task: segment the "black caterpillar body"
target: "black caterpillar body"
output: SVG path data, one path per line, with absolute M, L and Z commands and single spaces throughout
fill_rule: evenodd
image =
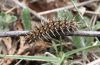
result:
M 31 34 L 27 37 L 26 42 L 30 43 L 40 39 L 43 40 L 47 40 L 47 41 L 52 39 L 55 38 L 53 39 L 58 39 L 60 37 L 66 36 L 67 33 L 73 32 L 77 30 L 77 26 L 76 22 L 70 21 L 71 22 L 63 21 L 59 21 L 55 22 L 57 21 L 54 21 L 50 22 L 43 24 L 38 27 L 37 25 L 34 30 L 30 32 Z

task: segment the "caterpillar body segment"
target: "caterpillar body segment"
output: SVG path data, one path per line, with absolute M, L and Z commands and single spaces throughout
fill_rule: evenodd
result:
M 60 37 L 64 36 L 68 33 L 73 32 L 77 30 L 77 26 L 76 22 L 71 21 L 71 22 L 64 21 L 60 21 L 54 22 L 56 21 L 50 21 L 50 22 L 43 24 L 42 24 L 38 27 L 37 25 L 33 31 L 31 31 L 31 35 L 28 36 L 27 41 L 27 43 L 29 39 L 30 40 L 32 41 L 30 43 L 40 39 L 43 40 L 50 40 L 54 38 L 55 39 L 59 38 Z

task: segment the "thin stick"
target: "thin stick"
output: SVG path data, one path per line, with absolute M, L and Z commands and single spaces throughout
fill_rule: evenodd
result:
M 28 8 L 31 13 L 36 17 L 45 22 L 48 22 L 48 20 L 42 16 L 41 16 L 35 11 L 31 9 L 23 3 L 21 3 L 17 0 L 13 0 L 17 5 L 23 8 Z
M 85 13 L 96 15 L 100 15 L 100 13 L 91 11 L 85 11 Z
M 83 36 L 96 37 L 100 37 L 100 32 L 98 31 L 76 31 L 74 32 L 66 33 L 67 36 Z
M 0 32 L 0 37 L 10 37 L 8 36 L 12 37 L 14 36 L 18 36 L 23 35 L 21 36 L 28 34 L 30 32 L 28 31 L 10 31 L 8 32 Z
M 46 11 L 38 13 L 39 15 L 43 15 L 52 13 L 57 12 L 62 10 L 74 8 L 74 5 L 71 5 L 67 6 L 59 8 Z M 86 1 L 81 3 L 76 4 L 76 8 L 77 7 L 89 4 L 100 0 L 88 0 L 90 1 Z
M 65 32 L 66 36 L 83 36 L 96 37 L 100 37 L 100 32 L 98 31 L 74 31 L 76 32 L 72 32 L 68 33 L 70 32 Z M 26 34 L 31 34 L 29 32 L 31 31 L 10 31 L 8 32 L 0 32 L 0 37 L 7 37 L 11 36 L 9 37 L 18 36 L 26 36 Z

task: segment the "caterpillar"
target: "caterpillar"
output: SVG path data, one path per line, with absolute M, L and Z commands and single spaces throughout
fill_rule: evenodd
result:
M 57 39 L 57 38 L 65 36 L 67 33 L 73 32 L 77 30 L 77 26 L 76 22 L 70 21 L 71 22 L 67 22 L 66 20 L 64 21 L 51 21 L 47 23 L 42 24 L 38 27 L 37 25 L 34 30 L 29 33 L 31 34 L 27 37 L 26 42 L 30 43 L 35 41 L 39 39 L 42 40 L 49 40 L 55 38 L 53 39 Z

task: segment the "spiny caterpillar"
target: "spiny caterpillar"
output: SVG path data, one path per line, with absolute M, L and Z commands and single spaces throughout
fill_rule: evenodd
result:
M 64 21 L 54 21 L 42 24 L 38 27 L 37 25 L 34 30 L 29 33 L 31 33 L 27 38 L 26 42 L 27 42 L 30 43 L 40 39 L 43 40 L 49 40 L 54 38 L 55 39 L 56 39 L 60 37 L 65 36 L 65 34 L 76 31 L 77 29 L 77 27 L 76 22 L 70 21 L 71 22 L 67 22 L 66 20 Z M 28 41 L 29 41 L 30 42 L 28 42 Z

